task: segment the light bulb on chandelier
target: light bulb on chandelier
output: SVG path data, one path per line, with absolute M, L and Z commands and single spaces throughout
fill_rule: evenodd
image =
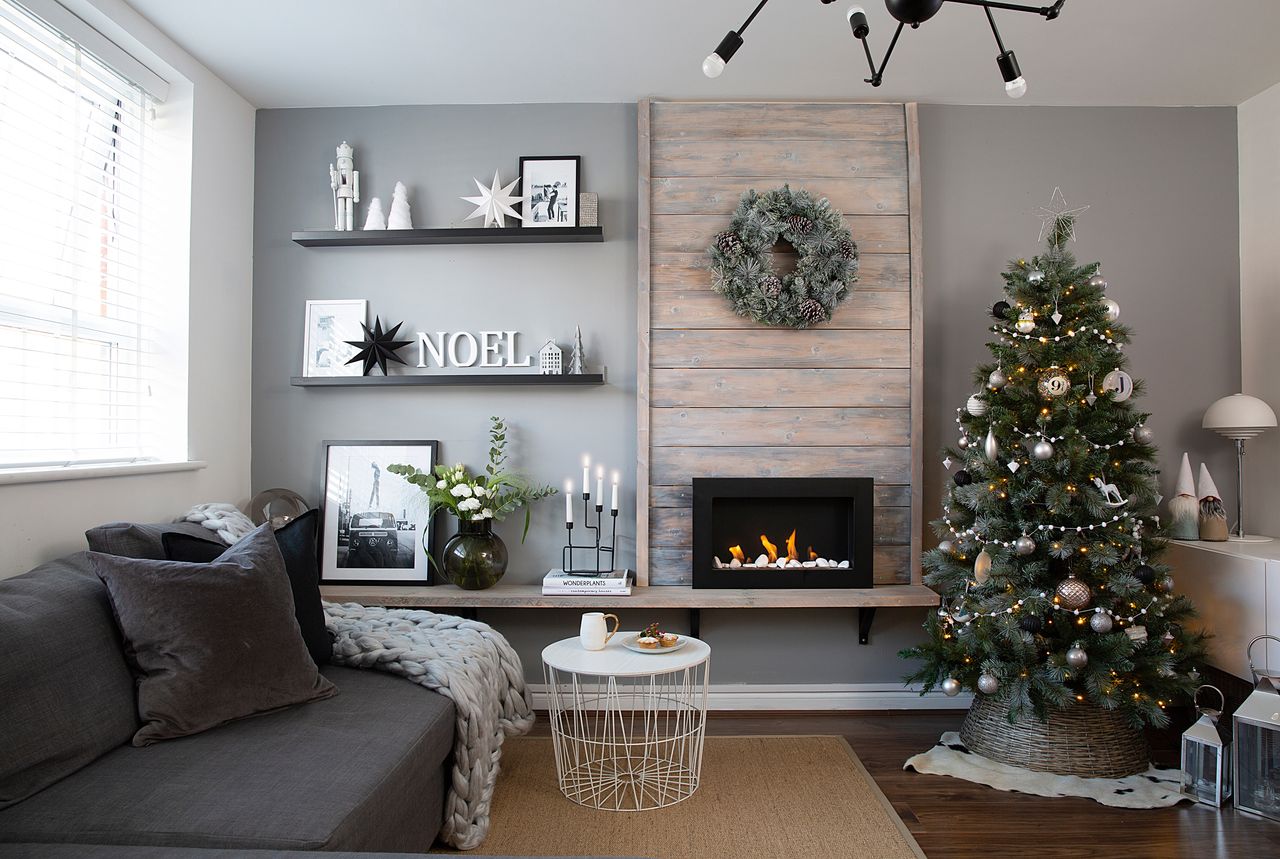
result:
M 1005 91 L 1010 98 L 1018 99 L 1024 96 L 1027 90 L 1027 83 L 1022 74 L 1015 54 L 1012 50 L 1002 52 L 997 58 L 997 63 L 1005 83 Z

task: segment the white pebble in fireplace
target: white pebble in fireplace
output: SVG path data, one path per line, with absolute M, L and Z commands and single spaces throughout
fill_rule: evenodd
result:
M 727 564 L 717 556 L 713 558 L 713 565 L 715 569 L 776 569 L 799 568 L 817 568 L 848 569 L 850 565 L 850 560 L 831 560 L 824 558 L 819 558 L 802 562 L 796 559 L 779 558 L 772 562 L 763 554 L 751 562 L 744 563 L 733 557 Z

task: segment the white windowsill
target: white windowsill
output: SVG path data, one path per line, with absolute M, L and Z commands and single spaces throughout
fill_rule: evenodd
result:
M 5 485 L 112 477 L 117 477 L 200 470 L 208 466 L 205 461 L 162 461 L 156 462 L 108 464 L 0 470 L 0 486 Z

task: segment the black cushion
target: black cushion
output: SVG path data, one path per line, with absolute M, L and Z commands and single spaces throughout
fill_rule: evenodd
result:
M 291 587 L 296 618 L 309 654 L 319 667 L 331 661 L 333 641 L 327 629 L 319 587 L 319 568 L 317 547 L 319 514 L 317 510 L 310 510 L 274 532 L 285 564 Z M 182 533 L 170 532 L 162 535 L 165 556 L 168 560 L 196 563 L 210 563 L 222 555 L 225 547 Z

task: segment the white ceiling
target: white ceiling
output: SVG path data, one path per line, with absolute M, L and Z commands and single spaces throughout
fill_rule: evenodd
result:
M 943 103 L 1008 103 L 994 59 L 997 50 L 981 9 L 950 3 L 917 31 L 905 30 L 878 91 L 865 84 L 865 60 L 844 19 L 851 0 L 825 5 L 816 0 L 772 0 L 745 34 L 745 43 L 720 79 L 707 80 L 699 65 L 729 29 L 739 27 L 755 0 L 361 0 L 128 0 L 133 6 L 259 108 L 393 104 L 633 101 L 640 97 L 912 100 Z M 1271 0 L 1068 0 L 1060 19 L 1052 22 L 1024 13 L 996 12 L 1007 46 L 1016 51 L 1031 89 L 1022 103 L 1100 105 L 1236 105 L 1280 80 L 1280 2 Z M 893 23 L 879 0 L 859 0 L 868 10 L 877 59 L 888 45 Z

